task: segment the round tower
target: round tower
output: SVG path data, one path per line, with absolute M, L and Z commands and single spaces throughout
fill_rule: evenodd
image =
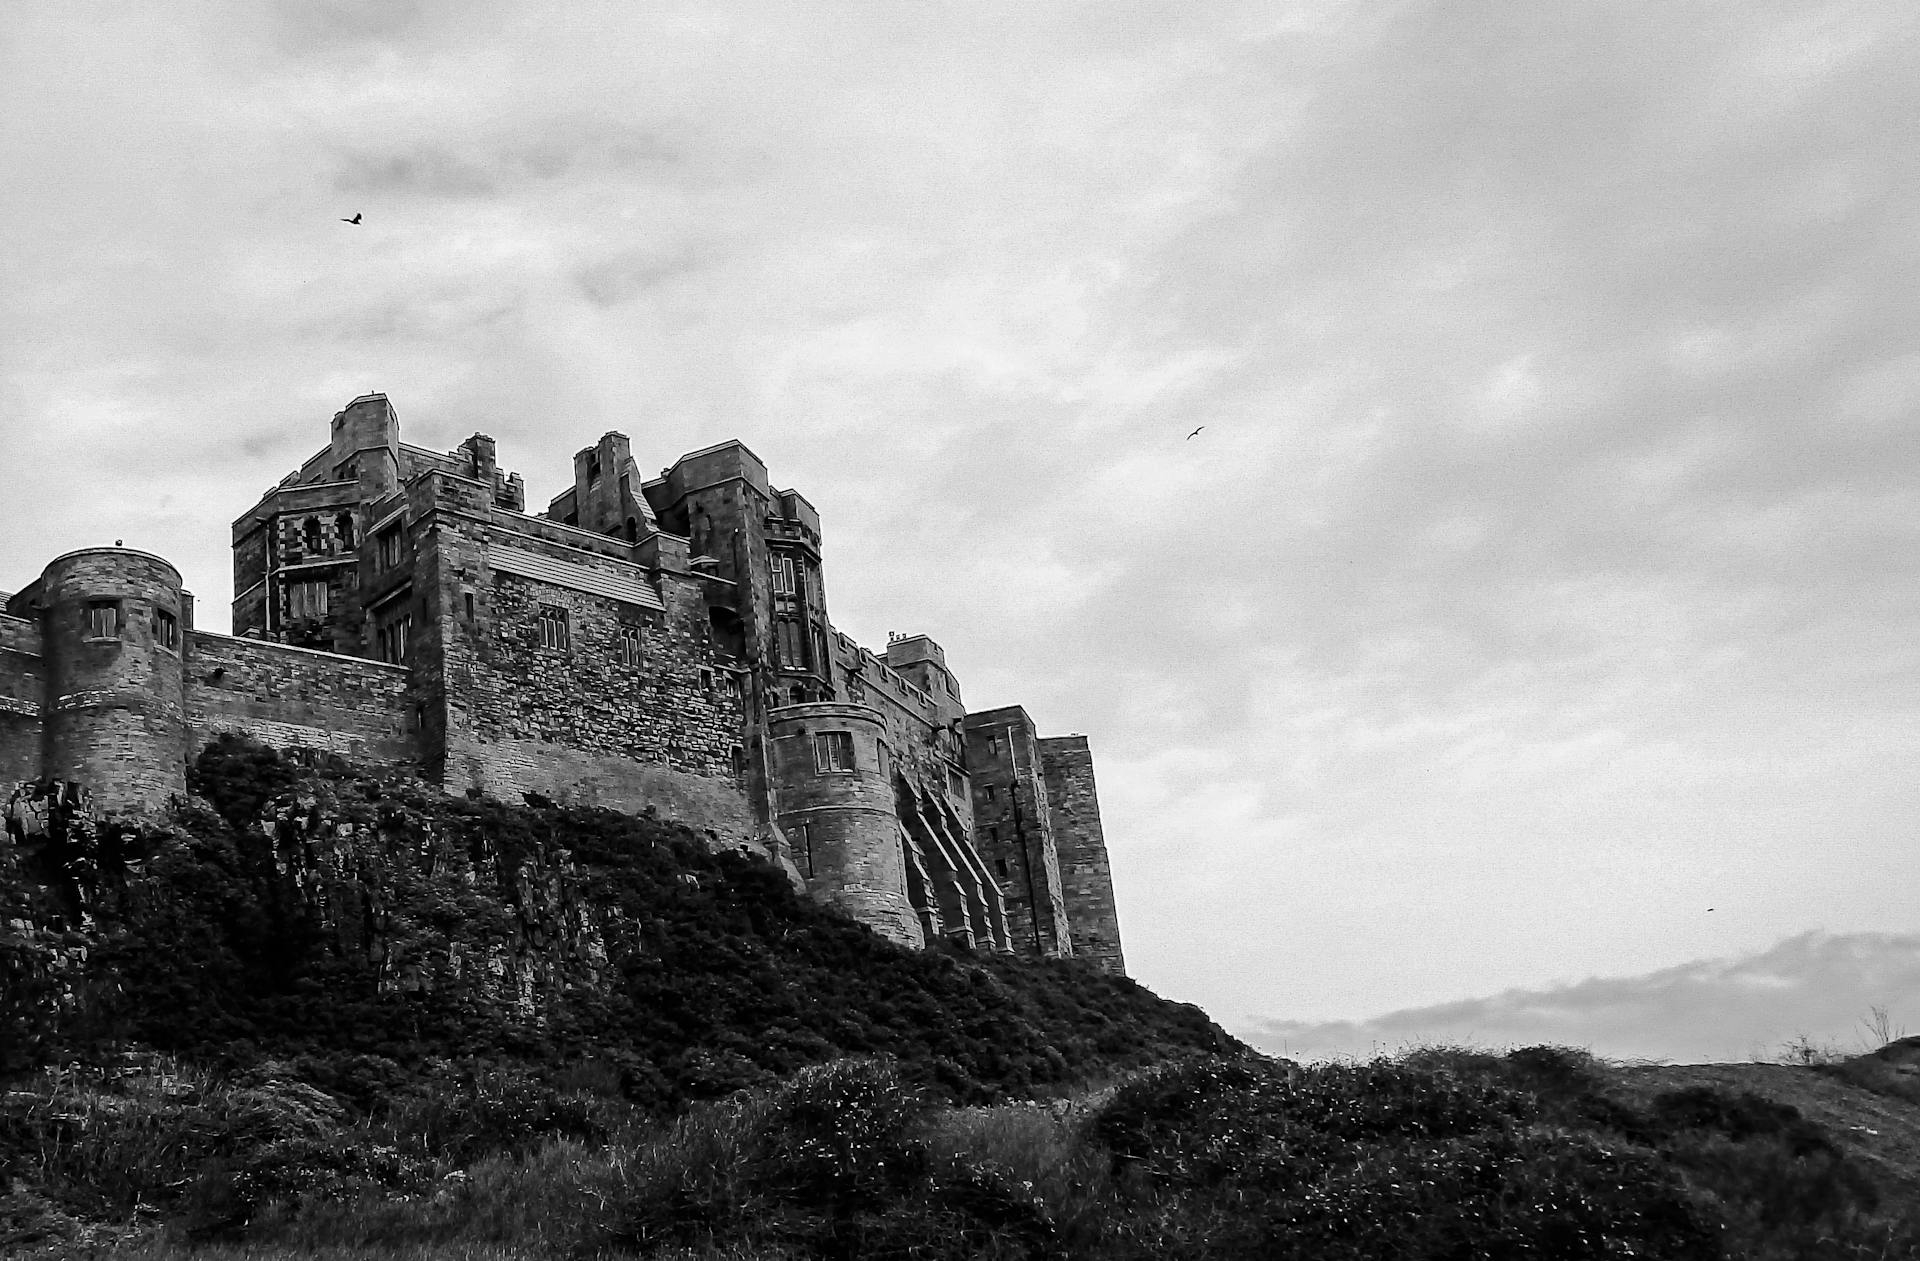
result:
M 884 721 L 879 712 L 862 705 L 824 702 L 792 705 L 770 710 L 767 717 L 775 820 L 788 838 L 794 863 L 815 899 L 835 906 L 894 941 L 917 948 L 925 944 L 920 922 L 909 900 L 900 825 L 884 749 Z
M 45 718 L 46 774 L 86 785 L 100 813 L 125 815 L 157 812 L 172 795 L 184 795 L 187 746 L 183 657 L 191 609 L 177 569 L 157 556 L 120 548 L 95 548 L 69 553 L 51 562 L 43 572 L 39 594 L 51 701 Z

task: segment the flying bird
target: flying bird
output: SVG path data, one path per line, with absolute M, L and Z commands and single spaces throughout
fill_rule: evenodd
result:
M 1187 436 L 1187 440 L 1190 440 L 1199 434 L 1205 427 L 1204 425 L 1197 427 Z
M 345 218 L 341 219 L 341 222 L 357 225 L 361 224 L 362 218 L 362 212 L 357 212 L 351 219 Z

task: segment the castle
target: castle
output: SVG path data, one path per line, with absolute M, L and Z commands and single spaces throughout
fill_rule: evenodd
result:
M 940 938 L 977 949 L 1084 958 L 1114 974 L 1125 968 L 1089 751 L 1082 736 L 1042 738 L 1021 706 L 968 714 L 939 644 L 924 635 L 893 637 L 880 655 L 838 633 L 827 616 L 819 513 L 798 491 L 773 489 L 764 463 L 737 440 L 687 454 L 656 478 L 642 480 L 624 434 L 609 433 L 574 457 L 573 485 L 538 515 L 527 513 L 521 476 L 500 471 L 492 438 L 477 434 L 446 455 L 401 443 L 399 419 L 386 395 L 366 394 L 334 416 L 328 443 L 233 523 L 233 636 L 198 630 L 179 571 L 160 557 L 120 547 L 83 549 L 54 559 L 35 582 L 0 601 L 0 782 L 52 777 L 85 783 L 106 813 L 149 814 L 186 791 L 185 765 L 216 733 L 240 732 L 277 747 L 321 747 L 371 764 L 407 763 L 450 793 L 524 794 L 636 812 L 649 807 L 777 862 L 810 893 L 908 946 Z

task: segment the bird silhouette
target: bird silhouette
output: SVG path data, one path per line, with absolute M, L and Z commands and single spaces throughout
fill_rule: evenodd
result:
M 1197 427 L 1187 436 L 1187 440 L 1190 440 L 1199 434 L 1205 427 L 1204 425 Z
M 362 212 L 358 212 L 350 219 L 344 218 L 340 221 L 355 225 L 361 224 L 362 218 Z

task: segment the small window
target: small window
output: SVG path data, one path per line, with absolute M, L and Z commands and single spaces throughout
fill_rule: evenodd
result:
M 807 824 L 793 824 L 788 830 L 791 848 L 808 878 L 812 878 L 815 874 L 813 852 L 810 835 Z
M 964 797 L 966 792 L 965 781 L 959 773 L 950 768 L 947 772 L 948 789 L 950 794 L 955 797 Z
M 303 523 L 304 550 L 309 554 L 321 554 L 324 549 L 324 531 L 319 518 L 307 518 Z
M 623 472 L 619 478 L 619 491 L 623 503 L 631 499 L 630 475 Z
M 736 779 L 744 779 L 746 771 L 746 759 L 743 746 L 735 744 L 730 751 L 730 757 L 733 773 Z
M 995 859 L 995 863 L 998 876 L 1002 879 L 1008 878 L 1009 874 L 1009 869 L 1005 858 Z
M 983 789 L 984 800 L 989 803 L 993 803 L 996 799 L 996 788 L 992 785 L 985 785 Z
M 637 623 L 622 622 L 618 628 L 617 657 L 620 664 L 630 667 L 640 667 L 644 661 L 641 628 Z
M 156 609 L 154 613 L 153 630 L 155 643 L 160 647 L 171 650 L 177 650 L 179 645 L 178 622 L 174 614 L 166 610 Z
M 391 569 L 401 564 L 402 550 L 401 530 L 396 526 L 381 533 L 378 538 L 378 559 L 381 569 Z
M 343 551 L 351 551 L 356 547 L 354 518 L 352 512 L 340 512 L 335 519 L 335 528 L 339 549 Z
M 317 620 L 327 616 L 329 609 L 329 593 L 328 584 L 322 580 L 293 583 L 289 590 L 288 615 L 292 621 Z
M 89 602 L 85 611 L 85 630 L 87 638 L 117 638 L 120 632 L 120 606 L 118 601 L 93 600 Z
M 597 455 L 589 459 L 587 470 L 588 484 L 590 488 L 597 486 L 601 476 L 601 467 Z
M 470 622 L 474 620 L 476 615 L 476 607 L 475 598 L 472 592 L 463 592 L 464 611 L 466 619 Z
M 794 595 L 797 588 L 793 557 L 784 555 L 777 555 L 772 558 L 772 581 L 774 595 Z
M 409 660 L 411 617 L 409 612 L 380 625 L 376 632 L 376 649 L 380 660 L 395 664 L 404 664 Z
M 997 843 L 999 839 L 997 826 L 990 825 L 986 829 L 987 837 L 990 843 Z
M 698 669 L 698 680 L 700 689 L 704 692 L 711 692 L 713 688 L 713 673 L 710 668 L 702 667 Z
M 849 731 L 829 731 L 815 734 L 813 738 L 816 769 L 823 773 L 851 772 L 855 769 L 852 738 Z
M 540 648 L 565 651 L 570 647 L 570 640 L 567 610 L 558 606 L 544 605 L 540 609 L 538 624 Z
M 997 734 L 991 734 L 986 737 L 985 744 L 985 751 L 988 756 L 997 756 L 999 751 L 999 738 Z

